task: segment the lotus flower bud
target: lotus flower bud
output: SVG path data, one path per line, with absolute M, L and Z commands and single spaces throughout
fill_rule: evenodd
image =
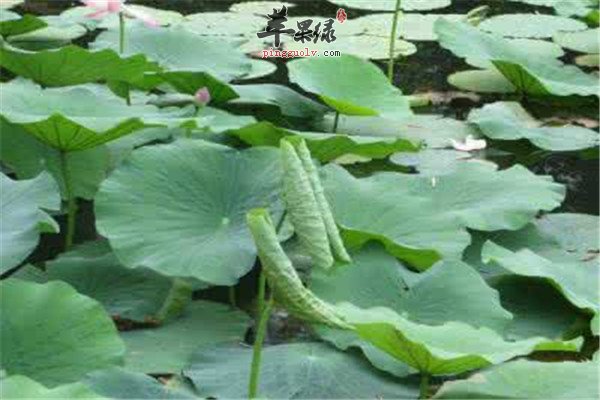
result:
M 209 103 L 211 99 L 210 91 L 207 87 L 203 87 L 199 89 L 198 89 L 194 96 L 195 100 L 197 104 L 203 106 Z

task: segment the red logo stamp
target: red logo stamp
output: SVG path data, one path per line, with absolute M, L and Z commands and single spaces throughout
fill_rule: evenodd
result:
M 337 10 L 336 17 L 339 23 L 345 23 L 343 22 L 347 19 L 347 15 L 344 9 L 342 8 L 341 8 Z

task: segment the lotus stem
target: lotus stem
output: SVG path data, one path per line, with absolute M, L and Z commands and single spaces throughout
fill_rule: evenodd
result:
M 273 299 L 272 295 L 265 304 L 264 294 L 266 290 L 266 278 L 264 272 L 261 272 L 259 280 L 259 300 L 257 308 L 259 318 L 257 326 L 257 330 L 253 346 L 253 352 L 250 375 L 248 393 L 248 399 L 255 399 L 257 396 L 261 363 L 262 348 L 266 334 L 268 322 L 273 304 Z
M 65 250 L 69 250 L 72 246 L 75 232 L 75 227 L 77 208 L 76 199 L 73 190 L 71 176 L 68 163 L 68 153 L 62 149 L 60 152 L 61 169 L 65 190 L 65 195 L 67 202 L 67 228 L 65 240 Z
M 336 133 L 337 131 L 339 119 L 340 114 L 337 110 L 335 114 L 334 121 L 332 131 L 332 133 Z
M 230 286 L 228 290 L 228 294 L 230 306 L 233 308 L 236 308 L 236 293 L 235 284 L 234 286 Z
M 122 55 L 125 49 L 125 16 L 123 12 L 119 12 L 119 53 Z M 125 83 L 126 89 L 126 103 L 128 106 L 131 105 L 131 100 L 129 88 L 129 84 Z
M 388 69 L 387 73 L 389 82 L 393 84 L 394 72 L 394 60 L 396 36 L 399 15 L 400 13 L 401 0 L 396 0 L 396 2 L 392 25 L 390 36 L 389 55 L 388 65 Z
M 257 329 L 253 346 L 253 355 L 250 374 L 248 394 L 248 399 L 254 399 L 257 395 L 259 381 L 261 362 L 261 356 L 269 318 L 273 304 L 273 298 L 271 295 L 265 305 L 265 300 L 267 281 L 265 273 L 261 270 L 258 288 L 255 325 Z M 277 226 L 275 231 L 279 232 L 286 218 L 287 210 L 285 209 Z
M 421 373 L 420 388 L 419 400 L 420 399 L 426 399 L 428 398 L 429 388 L 429 375 L 426 373 Z
M 125 43 L 125 16 L 123 12 L 119 12 L 119 53 L 122 54 L 124 53 Z

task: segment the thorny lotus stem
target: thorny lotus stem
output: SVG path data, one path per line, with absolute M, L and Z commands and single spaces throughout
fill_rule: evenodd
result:
M 259 294 L 258 314 L 260 317 L 258 322 L 257 329 L 253 346 L 253 354 L 250 375 L 248 393 L 248 399 L 255 399 L 257 395 L 261 362 L 262 349 L 267 329 L 268 322 L 273 304 L 273 298 L 271 295 L 265 305 L 264 297 L 260 295 L 260 291 L 264 295 L 266 284 L 266 278 L 263 271 L 260 276 Z
M 332 133 L 336 133 L 337 131 L 337 130 L 339 119 L 340 114 L 337 110 L 335 114 L 334 121 L 332 131 Z
M 73 192 L 71 176 L 68 163 L 68 155 L 66 151 L 62 150 L 60 153 L 61 169 L 65 190 L 65 195 L 67 202 L 67 228 L 65 242 L 65 250 L 69 250 L 73 243 L 75 231 L 75 227 L 77 208 L 76 199 Z
M 396 0 L 396 2 L 392 25 L 390 36 L 389 54 L 388 67 L 387 76 L 388 74 L 388 80 L 393 84 L 394 70 L 395 47 L 397 27 L 400 10 L 401 0 Z
M 122 54 L 124 53 L 125 41 L 125 16 L 123 12 L 119 12 L 119 53 Z
M 420 388 L 420 392 L 419 399 L 426 399 L 428 398 L 429 386 L 429 375 L 426 373 L 421 372 Z

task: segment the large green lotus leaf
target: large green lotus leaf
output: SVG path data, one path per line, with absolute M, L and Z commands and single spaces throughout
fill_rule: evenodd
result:
M 246 314 L 227 305 L 205 301 L 194 301 L 187 307 L 182 316 L 160 327 L 148 329 L 125 331 L 121 335 L 127 346 L 126 367 L 134 371 L 149 373 L 177 373 L 189 364 L 191 355 L 201 346 L 212 346 L 221 342 L 238 342 L 242 341 L 250 320 Z
M 53 282 L 41 284 L 13 279 L 2 281 L 0 295 L 2 302 L 0 333 L 2 348 L 1 361 L 2 367 L 10 374 L 22 374 L 51 387 L 79 380 L 85 373 L 97 369 L 122 364 L 125 349 L 113 323 L 100 304 L 93 300 L 76 292 L 73 288 L 63 282 Z
M 599 397 L 598 366 L 597 362 L 551 362 L 545 363 L 526 360 L 516 360 L 473 375 L 467 379 L 448 382 L 441 387 L 434 397 L 444 399 L 481 399 L 485 398 L 508 399 L 594 399 Z
M 24 2 L 24 0 L 5 0 L 0 3 L 0 10 L 3 10 L 12 8 Z
M 471 154 L 467 152 L 445 149 L 435 149 L 427 148 L 416 153 L 396 153 L 390 157 L 390 161 L 396 164 L 414 168 L 418 171 L 420 175 L 434 178 L 445 175 L 455 173 L 460 164 L 468 162 L 475 162 L 492 164 L 491 162 L 482 159 L 476 158 Z
M 397 27 L 398 37 L 408 40 L 419 41 L 433 41 L 437 39 L 434 29 L 434 24 L 437 19 L 442 17 L 452 21 L 461 21 L 467 16 L 463 14 L 433 14 L 405 13 L 400 15 Z M 393 13 L 377 13 L 364 16 L 350 20 L 348 27 L 352 32 L 389 37 L 391 30 L 393 18 Z
M 585 16 L 591 12 L 595 8 L 597 8 L 598 4 L 597 0 L 509 0 L 509 1 L 526 3 L 534 6 L 553 7 L 557 14 L 565 16 Z
M 158 71 L 156 64 L 148 61 L 144 55 L 138 54 L 122 59 L 115 51 L 107 49 L 98 51 L 91 51 L 72 45 L 55 50 L 48 50 L 33 52 L 14 48 L 4 44 L 0 49 L 0 66 L 20 76 L 31 79 L 46 87 L 75 85 L 109 79 L 112 80 L 128 82 L 140 79 L 144 72 Z
M 76 6 L 65 10 L 59 15 L 60 19 L 66 23 L 78 23 L 90 30 L 94 30 L 98 28 L 105 29 L 119 29 L 119 17 L 116 13 L 103 16 L 101 19 L 96 19 L 87 17 L 90 13 L 90 8 L 83 6 Z M 184 16 L 177 11 L 160 9 L 136 4 L 128 4 L 127 9 L 145 14 L 156 20 L 161 26 L 181 24 L 184 20 Z M 126 19 L 126 29 L 130 29 L 132 25 L 137 25 L 138 21 Z M 146 25 L 146 29 L 150 29 Z
M 571 336 L 571 329 L 577 324 L 577 319 L 581 317 L 581 313 L 550 285 L 546 282 L 517 276 L 502 276 L 493 282 L 492 286 L 499 292 L 502 306 L 513 314 L 513 320 L 508 327 L 504 335 L 508 340 L 528 338 L 534 336 L 542 336 L 554 340 L 559 340 Z
M 254 117 L 246 115 L 236 115 L 217 108 L 207 107 L 203 107 L 196 112 L 196 117 L 203 119 L 207 126 L 207 130 L 198 129 L 197 131 L 204 133 L 207 131 L 214 133 L 221 133 L 227 131 L 227 130 L 238 129 L 244 126 L 252 124 L 257 121 Z
M 57 259 L 46 264 L 46 276 L 48 280 L 59 280 L 64 281 L 72 286 L 80 293 L 99 301 L 113 318 L 133 320 L 140 322 L 156 323 L 180 314 L 191 299 L 191 286 L 184 281 L 163 276 L 152 270 L 139 268 L 131 269 L 122 266 L 105 241 L 98 241 L 83 244 L 66 253 L 61 254 Z
M 2 117 L 14 124 L 19 125 L 43 142 L 57 149 L 68 151 L 89 149 L 148 126 L 190 126 L 205 127 L 210 125 L 211 118 L 197 117 L 194 107 L 182 109 L 166 109 L 162 110 L 150 105 L 135 105 L 127 106 L 124 101 L 104 87 L 91 84 L 62 88 L 43 89 L 28 80 L 16 79 L 10 82 L 0 85 L 3 97 L 10 98 L 11 102 L 4 102 L 1 112 Z
M 2 218 L 0 233 L 0 274 L 20 264 L 35 248 L 39 240 L 40 232 L 44 230 L 44 225 L 51 217 L 41 210 L 60 210 L 60 198 L 56 184 L 48 174 L 44 173 L 33 179 L 29 180 L 14 181 L 0 172 L 0 214 Z
M 22 17 L 17 13 L 6 11 L 2 8 L 0 8 L 0 36 L 6 38 L 13 35 L 17 35 L 37 30 L 47 26 L 46 22 L 36 16 L 30 15 L 25 15 Z
M 519 49 L 521 53 L 527 53 L 531 58 L 542 59 L 551 59 L 550 63 L 556 63 L 556 59 L 563 56 L 565 54 L 561 47 L 552 42 L 537 39 L 517 38 L 510 39 L 504 39 L 509 46 Z M 474 56 L 466 58 L 465 62 L 470 65 L 478 68 L 495 70 L 494 62 L 484 56 L 483 58 Z
M 560 61 L 551 57 L 531 57 L 528 52 L 522 50 L 500 36 L 484 32 L 465 23 L 455 23 L 442 19 L 438 19 L 435 24 L 435 30 L 439 37 L 440 45 L 460 57 L 473 60 L 491 61 L 498 70 L 520 91 L 534 95 L 555 95 L 559 96 L 578 95 L 597 95 L 598 89 L 597 79 L 584 73 L 574 66 L 566 66 Z
M 469 135 L 476 137 L 481 135 L 476 128 L 463 121 L 443 117 L 439 115 L 414 115 L 401 120 L 395 120 L 378 117 L 362 117 L 340 115 L 338 125 L 338 132 L 351 136 L 359 136 L 391 140 L 403 139 L 423 143 L 429 148 L 444 148 L 452 146 L 451 138 L 461 142 Z M 332 131 L 333 118 L 327 118 L 316 124 L 315 128 L 324 132 Z
M 208 73 L 220 80 L 227 81 L 240 77 L 249 72 L 251 68 L 249 60 L 243 53 L 232 44 L 227 41 L 205 37 L 192 32 L 181 26 L 175 26 L 158 29 L 149 29 L 144 26 L 132 24 L 125 37 L 125 55 L 143 54 L 150 59 L 157 62 L 162 67 L 169 71 L 204 72 Z M 119 44 L 119 33 L 117 29 L 102 32 L 91 46 L 95 48 L 111 48 L 117 51 Z
M 600 53 L 600 44 L 598 41 L 598 36 L 600 33 L 600 27 L 579 32 L 558 32 L 553 36 L 553 40 L 561 46 L 570 50 L 586 53 L 591 53 L 595 54 Z
M 330 303 L 349 301 L 362 308 L 384 306 L 394 310 L 409 320 L 423 324 L 438 325 L 450 321 L 461 321 L 474 326 L 485 326 L 500 332 L 504 331 L 512 316 L 501 307 L 497 293 L 488 286 L 474 269 L 459 261 L 442 262 L 421 275 L 416 282 L 409 282 L 405 277 L 408 271 L 380 247 L 368 246 L 358 253 L 352 254 L 352 264 L 337 267 L 332 273 L 312 271 L 310 288 L 318 297 Z M 350 347 L 360 347 L 371 362 L 380 369 L 402 376 L 410 372 L 409 367 L 350 332 L 322 327 L 318 327 L 318 334 L 342 349 Z
M 517 231 L 502 231 L 496 232 L 491 236 L 476 234 L 473 243 L 465 254 L 465 258 L 471 265 L 476 266 L 479 270 L 488 280 L 493 279 L 497 276 L 506 274 L 506 270 L 490 265 L 481 264 L 481 248 L 486 240 L 491 239 L 498 245 L 513 251 L 528 249 L 553 262 L 562 262 L 567 263 L 592 261 L 599 247 L 598 218 L 592 215 L 569 213 L 554 213 L 545 215 Z
M 19 48 L 31 50 L 40 50 L 60 47 L 68 44 L 74 40 L 83 37 L 87 32 L 86 28 L 76 23 L 65 21 L 58 16 L 49 15 L 40 18 L 47 23 L 47 27 L 16 35 L 10 36 L 7 40 L 12 45 Z
M 44 170 L 48 171 L 57 182 L 64 199 L 65 191 L 60 152 L 54 148 L 38 140 L 18 126 L 9 124 L 4 120 L 0 120 L 0 140 L 2 144 L 0 148 L 0 160 L 14 171 L 19 179 L 29 179 L 34 177 Z M 101 182 L 106 178 L 109 165 L 109 152 L 105 146 L 99 146 L 85 151 L 70 152 L 65 155 L 70 174 L 73 192 L 75 196 L 90 200 L 93 198 Z
M 545 278 L 553 285 L 573 304 L 578 307 L 595 313 L 598 312 L 600 303 L 598 278 L 600 270 L 595 255 L 592 259 L 573 261 L 552 261 L 537 254 L 529 249 L 525 248 L 515 251 L 509 250 L 490 241 L 485 244 L 482 250 L 482 255 L 484 262 L 493 262 L 514 274 L 528 277 Z
M 211 98 L 211 103 L 223 103 L 238 97 L 232 86 L 226 84 L 213 77 L 209 74 L 201 72 L 164 72 L 157 75 L 175 88 L 178 92 L 193 95 L 201 88 L 205 87 L 209 90 Z
M 7 10 L 3 7 L 0 7 L 0 22 L 11 21 L 13 21 L 18 20 L 22 18 L 21 15 L 15 12 Z M 1 27 L 0 30 L 0 34 L 4 36 L 1 32 Z M 0 23 L 0 27 L 2 26 Z
M 369 10 L 395 11 L 396 4 L 396 0 L 372 0 L 368 1 L 360 0 L 329 0 L 333 3 L 342 6 L 353 8 Z M 401 9 L 407 11 L 418 11 L 445 8 L 451 4 L 451 0 L 429 0 L 425 1 L 421 0 L 402 0 L 400 6 Z
M 334 20 L 333 29 L 336 40 L 331 42 L 321 41 L 304 43 L 283 37 L 282 44 L 283 52 L 275 57 L 290 58 L 301 57 L 301 52 L 306 53 L 308 43 L 310 50 L 320 54 L 326 54 L 325 52 L 337 51 L 341 54 L 350 55 L 367 59 L 385 60 L 389 58 L 389 31 L 382 34 L 378 31 L 371 34 L 363 29 L 363 25 L 351 24 L 341 24 Z M 272 38 L 268 37 L 263 39 L 257 38 L 256 32 L 263 30 L 266 25 L 266 20 L 262 17 L 260 29 L 256 29 L 245 37 L 247 41 L 239 46 L 245 52 L 264 57 L 270 56 L 273 47 Z M 416 52 L 416 47 L 411 43 L 399 39 L 395 41 L 394 57 L 407 56 Z M 285 25 L 296 28 L 298 24 L 308 19 L 313 20 L 313 26 L 326 20 L 323 16 L 305 16 L 297 17 L 289 17 Z
M 97 227 L 102 234 L 107 237 L 118 258 L 128 267 L 144 266 L 170 276 L 194 277 L 208 283 L 230 285 L 252 268 L 256 255 L 256 250 L 245 222 L 245 215 L 251 208 L 270 206 L 277 216 L 282 212 L 278 198 L 281 176 L 279 150 L 262 147 L 239 151 L 223 146 L 196 140 L 182 139 L 170 144 L 139 149 L 104 182 L 96 198 Z
M 335 58 L 308 58 L 292 61 L 287 64 L 289 71 L 290 80 L 309 92 L 317 93 L 325 103 L 342 114 L 369 116 L 384 116 L 397 118 L 409 116 L 411 113 L 408 102 L 399 89 L 391 85 L 381 70 L 375 65 L 369 62 L 353 56 L 345 55 Z
M 350 154 L 371 158 L 383 158 L 392 153 L 406 151 L 415 152 L 420 147 L 412 140 L 399 137 L 391 138 L 372 136 L 351 135 L 295 131 L 282 129 L 265 121 L 239 129 L 230 131 L 228 133 L 239 138 L 246 143 L 255 146 L 271 146 L 278 147 L 281 139 L 288 136 L 299 136 L 305 139 L 313 157 L 323 162 L 331 161 L 343 155 Z
M 337 221 L 349 243 L 359 245 L 374 239 L 382 242 L 392 254 L 419 269 L 426 269 L 441 257 L 458 259 L 471 240 L 466 228 L 490 231 L 501 229 L 515 230 L 521 228 L 531 220 L 539 210 L 552 210 L 560 204 L 564 197 L 564 186 L 555 183 L 548 177 L 540 177 L 517 165 L 499 172 L 492 163 L 465 163 L 457 166 L 456 172 L 437 179 L 434 184 L 429 177 L 388 172 L 378 173 L 370 177 L 359 179 L 353 177 L 340 167 L 330 165 L 325 168 L 323 181 Z
M 163 128 L 146 128 L 132 133 L 132 134 L 119 138 L 106 144 L 110 154 L 110 167 L 113 169 L 126 159 L 135 149 L 151 143 L 164 143 L 170 141 L 175 137 L 182 136 L 188 131 L 183 128 L 173 128 L 169 129 Z
M 316 119 L 322 117 L 327 112 L 327 108 L 312 100 L 283 85 L 271 84 L 250 84 L 246 85 L 232 85 L 232 89 L 240 96 L 231 102 L 231 104 L 263 104 L 275 106 L 280 109 L 282 115 L 301 118 L 307 118 Z
M 346 35 L 338 34 L 336 29 L 337 40 L 331 43 L 320 41 L 316 43 L 310 43 L 310 50 L 318 50 L 320 54 L 326 54 L 325 51 L 339 51 L 339 54 L 349 55 L 359 57 L 363 59 L 384 60 L 389 59 L 389 35 L 372 35 L 368 34 L 356 35 Z M 416 46 L 409 42 L 400 39 L 396 39 L 394 51 L 394 58 L 401 56 L 408 56 L 414 54 L 417 50 Z M 288 55 L 292 52 L 301 51 L 305 50 L 308 44 L 289 40 L 282 43 Z M 307 19 L 304 17 L 296 17 L 300 20 Z M 258 54 L 264 55 L 263 52 Z
M 251 69 L 248 73 L 237 79 L 238 81 L 245 80 L 260 78 L 270 75 L 277 70 L 277 65 L 272 62 L 264 60 L 251 59 Z
M 552 342 L 545 338 L 538 337 L 517 341 L 506 341 L 496 332 L 486 327 L 476 328 L 461 322 L 452 321 L 436 326 L 415 323 L 385 307 L 362 309 L 348 303 L 339 303 L 335 309 L 356 331 L 362 338 L 399 360 L 404 362 L 423 373 L 435 375 L 456 374 L 504 362 L 517 356 L 528 354 L 536 350 L 559 351 L 577 351 L 582 341 L 564 342 Z
M 318 296 L 331 304 L 346 301 L 363 308 L 368 308 L 381 306 L 390 308 L 413 322 L 436 325 L 451 321 L 461 321 L 476 327 L 485 326 L 501 332 L 512 319 L 510 314 L 501 307 L 498 293 L 487 285 L 478 273 L 471 267 L 458 260 L 439 263 L 425 272 L 418 275 L 418 279 L 414 282 L 407 281 L 404 276 L 410 272 L 380 246 L 369 245 L 353 255 L 353 263 L 345 265 L 340 265 L 332 272 L 316 270 L 312 272 L 310 288 Z
M 511 14 L 497 15 L 482 21 L 478 27 L 485 31 L 491 32 L 499 35 L 511 37 L 534 38 L 550 38 L 556 33 L 562 31 L 580 31 L 586 29 L 586 24 L 580 21 L 573 19 L 559 16 L 529 13 L 524 14 Z
M 416 399 L 418 394 L 413 381 L 394 379 L 372 368 L 367 362 L 352 354 L 341 352 L 322 343 L 314 343 L 308 342 L 276 345 L 263 348 L 258 394 L 261 398 L 284 399 L 358 399 L 389 398 Z M 194 354 L 189 367 L 184 370 L 184 375 L 191 379 L 203 397 L 224 398 L 247 398 L 247 383 L 252 357 L 252 348 L 233 344 L 200 349 Z
M 267 24 L 266 14 L 272 13 L 272 8 L 267 5 L 263 10 L 265 15 L 262 17 L 251 13 L 229 12 L 205 12 L 186 15 L 182 26 L 191 31 L 204 37 L 225 36 L 241 38 L 244 37 L 256 37 L 256 33 L 262 30 Z M 282 5 L 280 4 L 276 6 L 279 10 Z
M 295 6 L 295 4 L 291 3 L 275 1 L 270 1 L 261 0 L 257 1 L 250 1 L 241 3 L 237 3 L 233 4 L 229 7 L 229 11 L 239 13 L 255 14 L 263 16 L 271 12 L 271 8 L 281 8 L 283 4 L 289 9 Z
M 557 126 L 545 126 L 528 113 L 518 102 L 497 102 L 471 111 L 468 118 L 469 122 L 476 124 L 485 136 L 498 140 L 513 140 L 526 139 L 542 149 L 553 151 L 574 151 L 598 146 L 598 133 L 593 130 L 573 125 Z
M 0 396 L 4 399 L 56 399 L 60 400 L 69 399 L 102 399 L 104 398 L 91 390 L 85 385 L 81 383 L 75 383 L 63 385 L 50 389 L 31 379 L 22 375 L 13 375 L 0 381 Z
M 448 76 L 448 83 L 462 90 L 483 93 L 513 93 L 517 91 L 514 85 L 503 75 L 495 69 L 488 69 L 484 70 L 467 70 L 454 73 Z
M 97 371 L 90 373 L 83 381 L 90 389 L 99 394 L 108 398 L 115 399 L 197 399 L 193 392 L 183 385 L 179 386 L 173 384 L 174 379 L 170 379 L 167 384 L 160 383 L 158 380 L 145 374 L 130 371 L 120 368 L 114 368 Z

